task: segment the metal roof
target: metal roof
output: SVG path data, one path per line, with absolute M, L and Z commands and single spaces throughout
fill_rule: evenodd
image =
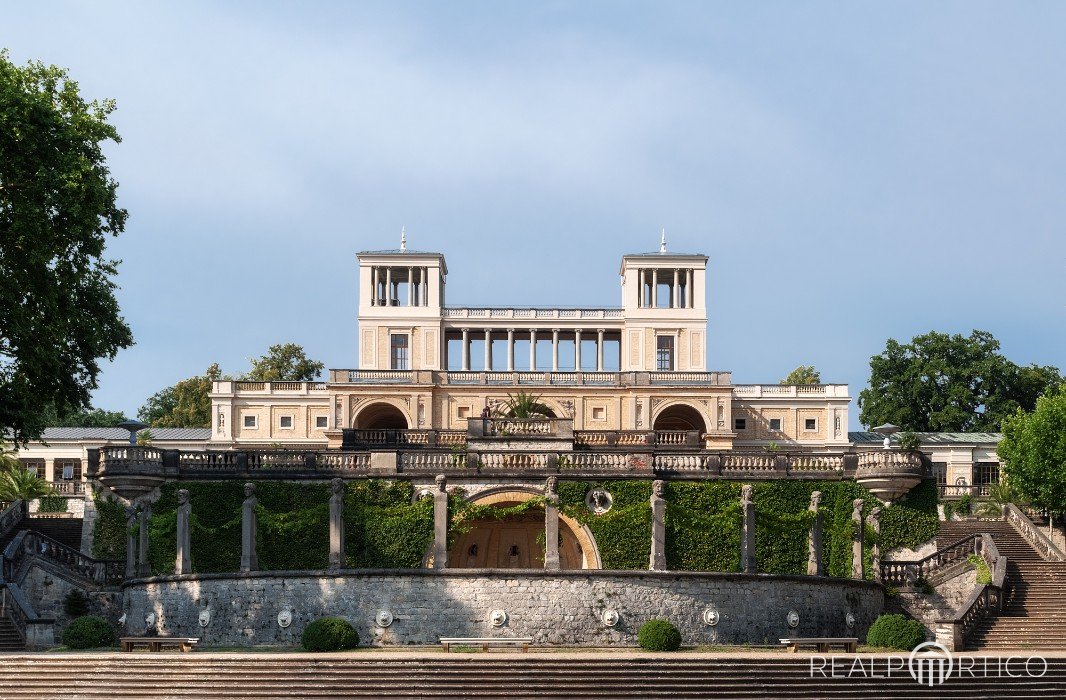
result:
M 68 440 L 72 441 L 85 440 L 128 440 L 130 435 L 128 430 L 120 428 L 64 427 L 51 427 L 44 430 L 40 439 L 42 442 Z M 152 440 L 167 441 L 207 441 L 211 435 L 211 428 L 149 428 Z
M 923 445 L 946 444 L 981 444 L 986 443 L 997 444 L 1002 438 L 1002 433 L 974 432 L 970 433 L 960 432 L 916 432 Z M 848 432 L 849 441 L 856 444 L 882 443 L 885 436 L 881 434 L 867 431 Z M 898 441 L 898 437 L 892 437 L 893 441 Z

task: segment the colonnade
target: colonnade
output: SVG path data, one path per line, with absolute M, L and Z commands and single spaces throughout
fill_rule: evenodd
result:
M 604 372 L 604 346 L 607 329 L 551 329 L 552 361 L 551 371 L 555 372 L 559 371 L 559 354 L 560 340 L 568 340 L 572 338 L 575 344 L 575 371 L 582 371 L 582 351 L 581 344 L 583 339 L 596 339 L 596 372 Z M 471 343 L 479 334 L 484 336 L 484 369 L 492 372 L 493 364 L 492 340 L 494 335 L 498 338 L 502 331 L 489 329 L 477 330 L 461 328 L 461 371 L 470 371 Z M 511 372 L 515 371 L 515 343 L 518 336 L 528 334 L 529 344 L 529 371 L 538 371 L 536 354 L 538 338 L 538 329 L 520 330 L 506 329 L 507 346 L 506 351 L 506 371 Z
M 659 307 L 658 290 L 659 284 L 670 284 L 669 308 L 692 308 L 694 304 L 694 269 L 668 268 L 663 269 L 657 268 L 642 268 L 637 271 L 639 283 L 638 308 L 655 308 Z
M 373 266 L 371 270 L 371 306 L 429 306 L 429 272 L 427 266 Z M 407 282 L 406 304 L 399 297 L 399 284 Z

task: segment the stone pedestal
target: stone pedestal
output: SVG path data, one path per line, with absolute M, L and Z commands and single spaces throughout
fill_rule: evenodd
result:
M 870 527 L 874 537 L 871 547 L 871 572 L 873 581 L 881 581 L 880 556 L 880 548 L 879 544 L 880 536 L 880 523 L 879 519 L 882 511 L 881 507 L 874 507 L 867 517 L 867 523 Z
M 137 540 L 134 536 L 134 528 L 137 524 L 137 507 L 131 504 L 125 508 L 127 531 L 126 563 L 125 578 L 130 579 L 137 577 L 137 554 L 138 544 Z
M 822 492 L 814 491 L 811 495 L 809 510 L 813 515 L 809 536 L 807 574 L 814 576 L 824 576 L 822 527 L 822 517 L 819 507 Z
M 185 488 L 177 491 L 178 507 L 176 511 L 177 539 L 175 569 L 175 574 L 192 574 L 190 519 L 191 515 L 191 505 L 189 501 L 189 492 Z
M 242 506 L 242 546 L 240 567 L 242 572 L 248 572 L 258 570 L 258 562 L 256 549 L 257 531 L 257 517 L 255 509 L 258 501 L 255 495 L 255 484 L 250 482 L 244 485 L 246 498 Z
M 862 512 L 865 500 L 856 498 L 853 502 L 853 515 L 852 513 L 853 527 L 852 557 L 851 578 L 859 580 L 864 579 L 863 551 L 864 535 L 864 522 Z
M 331 488 L 332 492 L 329 503 L 329 531 L 330 541 L 329 568 L 334 570 L 343 568 L 345 563 L 345 526 L 343 513 L 344 501 L 344 481 L 338 477 L 331 481 Z
M 741 543 L 741 566 L 744 573 L 757 573 L 755 526 L 755 506 L 752 499 L 753 486 L 749 485 L 742 485 L 741 502 L 743 517 Z
M 138 554 L 137 571 L 139 576 L 150 576 L 150 566 L 148 558 L 149 550 L 149 528 L 151 517 L 151 504 L 146 502 L 141 509 L 139 517 L 139 531 Z
M 666 502 L 664 498 L 664 482 L 656 479 L 653 484 L 653 489 L 650 502 L 652 514 L 652 532 L 649 569 L 655 571 L 663 571 L 667 569 L 665 550 L 665 516 Z
M 433 568 L 438 569 L 447 568 L 448 503 L 448 496 L 446 488 L 446 477 L 438 474 L 435 479 L 436 487 L 434 494 L 434 532 L 433 555 Z

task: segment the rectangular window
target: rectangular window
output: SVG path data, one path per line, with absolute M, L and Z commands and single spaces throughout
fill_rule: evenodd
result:
M 57 460 L 54 470 L 55 474 L 59 474 L 62 480 L 69 480 L 80 481 L 81 477 L 81 467 L 80 460 L 74 459 L 69 459 L 65 460 Z
M 405 334 L 391 334 L 391 369 L 396 370 L 406 370 L 410 369 L 409 358 L 408 336 Z
M 257 415 L 244 415 L 243 418 L 243 427 L 248 428 L 257 428 Z
M 804 431 L 817 431 L 817 418 L 805 418 L 804 421 Z
M 935 477 L 937 486 L 947 486 L 947 462 L 933 462 L 932 467 L 933 473 Z
M 741 431 L 746 430 L 746 418 L 734 418 L 734 430 Z
M 782 427 L 782 419 L 778 418 L 769 418 L 769 430 L 774 431 L 781 431 Z
M 974 465 L 974 485 L 979 486 L 984 486 L 999 483 L 999 465 L 996 463 L 978 463 Z
M 23 470 L 34 472 L 39 477 L 37 478 L 45 479 L 46 475 L 46 464 L 44 459 L 19 458 Z
M 315 420 L 315 427 L 320 429 L 324 429 L 328 427 L 328 416 L 317 416 Z
M 293 426 L 293 416 L 279 416 L 279 427 L 285 429 L 291 429 Z
M 656 363 L 657 371 L 673 371 L 674 367 L 674 336 L 661 335 L 657 337 L 657 346 Z

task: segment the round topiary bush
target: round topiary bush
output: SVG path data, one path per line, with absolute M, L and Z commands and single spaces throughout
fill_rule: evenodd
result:
M 908 651 L 926 641 L 926 632 L 924 626 L 916 620 L 909 619 L 900 614 L 888 614 L 879 616 L 869 630 L 866 643 L 873 647 L 889 648 Z
M 681 636 L 679 631 L 670 621 L 659 619 L 653 619 L 644 623 L 638 631 L 638 643 L 640 647 L 654 651 L 676 651 L 681 646 Z
M 352 649 L 359 645 L 359 637 L 357 631 L 343 618 L 328 617 L 316 620 L 307 625 L 301 637 L 301 642 L 304 649 L 315 652 L 324 651 L 334 651 Z
M 63 633 L 62 641 L 65 646 L 72 649 L 83 649 L 113 646 L 117 643 L 117 636 L 111 625 L 101 617 L 93 615 L 86 615 L 74 619 L 66 628 Z

